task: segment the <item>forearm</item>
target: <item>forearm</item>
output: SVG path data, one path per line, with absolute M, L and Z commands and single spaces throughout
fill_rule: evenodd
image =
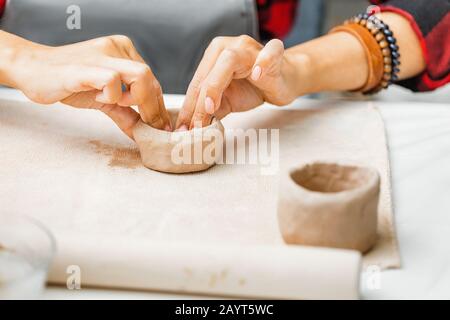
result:
M 32 42 L 6 32 L 0 30 L 0 84 L 12 87 L 17 89 L 18 85 L 15 75 L 17 74 L 17 67 L 24 62 L 24 66 L 26 69 L 25 55 L 32 55 L 32 48 L 39 45 Z
M 305 43 L 287 50 L 286 56 L 291 65 L 297 70 L 297 79 L 304 79 L 297 81 L 299 95 L 324 91 L 341 91 L 354 90 L 363 86 L 367 79 L 369 70 L 366 56 L 362 45 L 353 35 L 343 32 L 336 32 Z M 418 38 L 407 20 L 401 16 L 393 13 L 381 13 L 380 17 L 393 31 L 400 49 L 401 63 L 399 79 L 404 79 L 412 77 L 422 72 L 426 66 Z

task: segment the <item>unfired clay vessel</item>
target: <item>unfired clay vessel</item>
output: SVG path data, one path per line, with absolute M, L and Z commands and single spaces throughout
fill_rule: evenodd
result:
M 370 168 L 331 163 L 315 162 L 292 170 L 286 175 L 281 178 L 278 206 L 278 218 L 280 230 L 285 241 L 290 244 L 295 244 L 353 249 L 363 252 L 367 251 L 375 244 L 377 237 L 377 210 L 379 198 L 380 179 L 377 171 Z
M 169 132 L 153 128 L 140 120 L 133 129 L 133 135 L 140 151 L 142 161 L 145 166 L 153 170 L 170 173 L 184 173 L 201 171 L 209 168 L 215 164 L 215 160 L 222 154 L 224 140 L 224 128 L 219 120 L 213 119 L 211 125 L 205 127 L 187 131 L 173 132 Z M 188 161 L 181 163 L 178 158 L 174 158 L 174 151 L 185 150 L 187 154 L 191 154 Z M 174 127 L 178 115 L 179 109 L 167 109 L 173 126 Z M 208 154 L 214 155 L 214 159 L 202 157 L 204 151 Z M 194 153 L 201 156 L 194 159 Z M 183 152 L 180 153 L 176 152 L 182 156 Z

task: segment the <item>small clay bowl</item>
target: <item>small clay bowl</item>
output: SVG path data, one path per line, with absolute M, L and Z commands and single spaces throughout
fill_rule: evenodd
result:
M 224 128 L 219 120 L 213 118 L 212 123 L 208 126 L 187 131 L 170 132 L 153 128 L 142 121 L 138 122 L 133 129 L 133 136 L 139 148 L 143 164 L 148 168 L 158 171 L 170 173 L 184 173 L 202 171 L 207 169 L 213 166 L 218 158 L 222 155 L 224 139 Z M 174 129 L 175 123 L 180 109 L 167 109 Z
M 293 244 L 341 248 L 358 250 L 363 253 L 371 249 L 377 240 L 377 212 L 379 198 L 380 180 L 378 172 L 371 168 L 333 163 L 315 162 L 291 170 L 281 178 L 278 205 L 278 220 L 281 233 L 286 243 Z

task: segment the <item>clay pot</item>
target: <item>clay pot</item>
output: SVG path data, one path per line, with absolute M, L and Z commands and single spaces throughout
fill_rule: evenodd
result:
M 224 141 L 224 128 L 220 121 L 214 118 L 209 126 L 186 131 L 174 132 L 169 132 L 153 128 L 140 120 L 133 129 L 133 136 L 139 148 L 143 164 L 148 168 L 158 171 L 170 173 L 182 173 L 195 172 L 205 170 L 213 166 L 222 154 Z M 172 127 L 175 127 L 175 123 L 178 115 L 179 109 L 167 109 L 172 123 Z
M 330 163 L 323 163 L 317 162 L 293 169 L 281 178 L 278 205 L 278 218 L 280 230 L 286 243 L 304 245 L 354 249 L 364 253 L 370 249 L 375 243 L 377 238 L 377 210 L 379 198 L 380 179 L 377 171 L 370 168 Z

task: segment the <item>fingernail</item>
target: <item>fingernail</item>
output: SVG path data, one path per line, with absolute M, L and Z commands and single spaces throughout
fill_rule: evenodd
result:
M 177 132 L 182 131 L 187 131 L 188 130 L 187 126 L 183 124 L 184 125 L 181 125 L 178 129 L 174 130 Z
M 252 71 L 251 78 L 253 81 L 257 81 L 261 76 L 262 71 L 261 67 L 257 65 L 257 66 L 254 67 Z
M 171 132 L 172 130 L 172 128 L 170 124 L 166 124 L 165 129 L 164 127 L 165 131 L 167 131 Z
M 211 97 L 206 97 L 205 102 L 205 111 L 209 114 L 214 114 L 215 110 L 214 106 L 214 102 Z

